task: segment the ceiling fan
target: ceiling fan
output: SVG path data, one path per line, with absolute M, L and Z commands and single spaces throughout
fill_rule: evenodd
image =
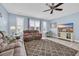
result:
M 51 4 L 46 3 L 46 5 L 51 9 L 44 10 L 43 12 L 51 11 L 50 12 L 50 14 L 52 14 L 54 10 L 60 11 L 64 10 L 60 8 L 57 8 L 63 4 L 64 3 L 59 3 L 55 5 L 55 3 L 51 3 Z

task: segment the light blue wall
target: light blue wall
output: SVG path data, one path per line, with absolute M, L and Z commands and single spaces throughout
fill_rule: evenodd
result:
M 79 41 L 79 13 L 74 13 L 76 14 L 69 15 L 55 19 L 50 20 L 49 23 L 49 24 L 53 23 L 62 24 L 70 23 L 74 23 L 74 39 Z M 49 31 L 51 29 L 49 25 Z
M 11 31 L 10 30 L 10 26 L 16 26 L 16 18 L 17 16 L 24 17 L 24 30 L 28 29 L 28 18 L 32 18 L 38 20 L 42 21 L 40 22 L 45 21 L 44 19 L 34 18 L 36 17 L 32 17 L 28 16 L 30 17 L 26 16 L 17 15 L 9 13 L 8 13 L 6 9 L 0 4 L 0 13 L 2 13 L 2 18 L 0 20 L 1 21 L 4 21 L 5 24 L 1 24 L 3 25 L 2 29 L 0 26 L 0 30 L 2 30 L 10 33 Z M 51 19 L 50 21 L 46 21 L 47 23 L 47 29 L 50 30 L 51 29 L 50 26 L 51 23 L 55 23 L 56 22 L 58 24 L 70 23 L 74 23 L 74 31 L 75 39 L 78 40 L 79 40 L 79 13 L 75 13 L 75 14 L 70 15 L 59 18 L 55 19 Z M 41 26 L 42 28 L 42 23 Z M 1 23 L 2 22 L 0 22 L 0 23 Z
M 4 31 L 8 32 L 8 13 L 6 9 L 1 5 L 3 4 L 0 4 L 0 12 L 2 15 L 2 17 L 0 19 L 0 25 L 3 27 L 0 27 L 1 32 L 2 31 Z M 1 23 L 2 23 L 2 24 L 1 25 Z
M 24 17 L 24 30 L 27 30 L 28 28 L 28 19 L 29 21 L 28 17 Z
M 9 33 L 10 35 L 11 32 L 10 27 L 12 26 L 16 26 L 16 15 L 8 13 L 9 21 L 8 20 L 8 25 L 9 29 L 8 27 Z
M 24 30 L 28 29 L 28 18 L 32 18 L 38 20 L 42 21 L 40 22 L 45 21 L 44 19 L 34 18 L 36 17 L 32 17 L 28 16 L 30 17 L 26 16 L 17 15 L 9 13 L 8 13 L 6 9 L 0 4 L 0 13 L 2 13 L 2 18 L 0 20 L 1 21 L 5 22 L 4 23 L 3 25 L 2 23 L 3 27 L 1 28 L 0 26 L 0 30 L 2 30 L 10 33 L 11 31 L 10 30 L 10 26 L 16 26 L 16 18 L 17 16 L 24 17 Z M 56 22 L 58 24 L 70 23 L 74 23 L 74 31 L 75 39 L 78 40 L 79 40 L 79 13 L 75 13 L 75 14 L 70 15 L 59 18 L 55 19 L 51 19 L 50 21 L 46 21 L 47 23 L 47 29 L 50 30 L 51 29 L 50 26 L 51 23 L 55 23 Z M 42 23 L 41 26 L 42 28 Z M 1 22 L 0 23 L 1 24 Z
M 27 30 L 28 28 L 28 20 L 31 19 L 37 20 L 41 21 L 41 28 L 42 26 L 42 22 L 44 21 L 49 22 L 43 19 L 35 18 L 36 17 L 26 16 L 18 15 L 10 13 L 8 13 L 9 17 L 9 22 L 8 20 L 9 24 L 8 27 L 9 27 L 8 31 L 9 29 L 9 33 L 11 33 L 10 27 L 12 26 L 16 26 L 16 17 L 19 17 L 17 16 L 22 17 L 24 18 L 24 30 Z M 42 28 L 41 29 L 42 31 Z
M 47 23 L 49 22 L 45 20 L 40 18 L 37 18 L 29 16 L 15 15 L 17 14 L 8 13 L 7 11 L 1 3 L 0 6 L 0 11 L 2 14 L 2 19 L 0 19 L 1 20 L 5 22 L 6 23 L 1 25 L 4 27 L 0 28 L 0 30 L 5 31 L 10 34 L 11 32 L 10 27 L 12 26 L 16 26 L 16 18 L 17 16 L 22 17 L 24 17 L 24 30 L 28 29 L 28 19 L 31 19 L 40 20 L 41 24 L 41 28 L 42 26 L 42 21 L 46 21 Z M 42 31 L 42 28 L 41 29 Z M 47 29 L 48 29 L 48 28 L 47 27 Z
M 11 26 L 15 26 L 16 28 L 16 18 L 19 17 L 23 17 L 24 19 L 24 30 L 28 28 L 28 18 L 24 16 L 14 14 L 10 13 L 8 13 L 9 17 L 9 22 L 8 20 L 9 24 L 9 26 L 8 24 L 9 28 L 8 31 L 9 29 L 9 34 L 11 34 L 10 26 L 11 28 Z

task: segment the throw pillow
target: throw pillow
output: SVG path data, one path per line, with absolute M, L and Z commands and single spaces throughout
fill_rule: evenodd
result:
M 7 45 L 8 44 L 4 42 L 3 41 L 1 45 L 0 43 L 0 52 L 2 52 L 5 48 Z
M 0 46 L 3 42 L 3 39 L 0 39 Z
M 0 38 L 1 40 L 4 36 L 2 32 L 0 30 Z

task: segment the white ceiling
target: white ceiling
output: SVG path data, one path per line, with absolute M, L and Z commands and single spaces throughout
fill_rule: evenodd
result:
M 62 5 L 58 7 L 63 8 L 63 11 L 54 11 L 53 15 L 52 13 L 51 15 L 49 11 L 47 12 L 41 12 L 47 9 L 49 9 L 49 7 L 44 4 L 46 3 L 3 3 L 3 5 L 7 10 L 9 13 L 18 14 L 19 15 L 30 16 L 44 19 L 48 20 L 60 17 L 74 13 L 79 12 L 79 3 L 65 3 Z

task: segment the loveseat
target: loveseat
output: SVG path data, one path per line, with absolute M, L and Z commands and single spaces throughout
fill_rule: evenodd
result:
M 39 31 L 35 30 L 25 30 L 23 35 L 24 41 L 28 42 L 26 41 L 28 41 L 41 39 L 42 37 L 42 35 Z

